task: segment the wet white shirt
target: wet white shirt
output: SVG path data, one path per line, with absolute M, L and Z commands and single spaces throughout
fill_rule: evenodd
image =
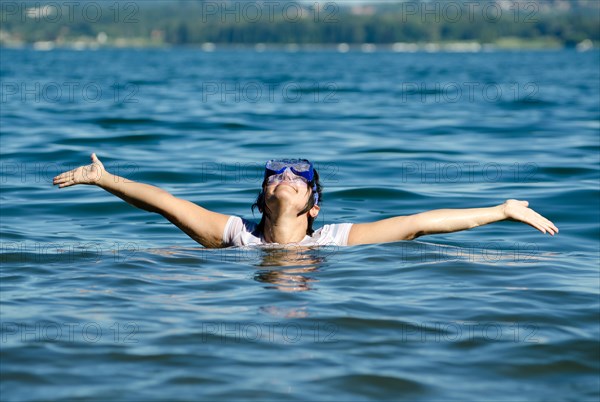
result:
M 257 223 L 252 222 L 241 218 L 237 216 L 231 216 L 226 224 L 223 236 L 223 241 L 226 246 L 242 246 L 255 245 L 276 244 L 265 242 L 262 233 L 257 233 Z M 346 246 L 352 223 L 336 224 L 326 225 L 321 228 L 314 231 L 312 236 L 306 235 L 304 239 L 296 244 L 303 246 Z

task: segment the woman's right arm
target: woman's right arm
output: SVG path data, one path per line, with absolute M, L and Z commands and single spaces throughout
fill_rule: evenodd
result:
M 159 213 L 196 241 L 206 247 L 223 247 L 223 234 L 226 223 L 230 216 L 209 211 L 191 202 L 175 197 L 171 194 L 155 186 L 136 182 L 108 173 L 95 154 L 91 154 L 92 164 L 79 167 L 70 171 L 62 173 L 54 178 L 53 183 L 61 188 L 81 184 L 95 185 L 113 194 L 134 206 L 150 212 Z

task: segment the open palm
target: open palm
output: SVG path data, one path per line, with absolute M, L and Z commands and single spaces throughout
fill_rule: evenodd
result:
M 82 166 L 60 174 L 53 179 L 53 184 L 57 185 L 61 188 L 71 186 L 78 184 L 96 184 L 105 172 L 105 169 L 102 163 L 98 158 L 94 152 L 91 156 L 92 163 L 89 165 Z

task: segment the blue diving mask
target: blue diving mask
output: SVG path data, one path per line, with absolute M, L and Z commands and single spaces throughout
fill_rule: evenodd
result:
M 305 159 L 279 159 L 275 160 L 268 160 L 265 166 L 265 176 L 268 184 L 279 182 L 286 180 L 293 182 L 299 185 L 309 186 L 314 178 L 314 168 L 312 163 Z M 315 205 L 318 205 L 318 196 L 316 183 L 312 183 L 312 187 Z

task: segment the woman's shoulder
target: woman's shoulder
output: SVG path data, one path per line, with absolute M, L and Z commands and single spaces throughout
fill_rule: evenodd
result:
M 229 219 L 225 227 L 223 238 L 225 245 L 241 245 L 238 243 L 245 243 L 251 240 L 250 238 L 260 238 L 260 234 L 258 232 L 258 224 L 252 221 L 242 218 L 238 216 L 232 215 Z
M 339 224 L 328 224 L 316 230 L 311 237 L 316 242 L 322 245 L 333 245 L 346 246 L 350 230 L 353 224 L 351 223 L 341 223 Z

